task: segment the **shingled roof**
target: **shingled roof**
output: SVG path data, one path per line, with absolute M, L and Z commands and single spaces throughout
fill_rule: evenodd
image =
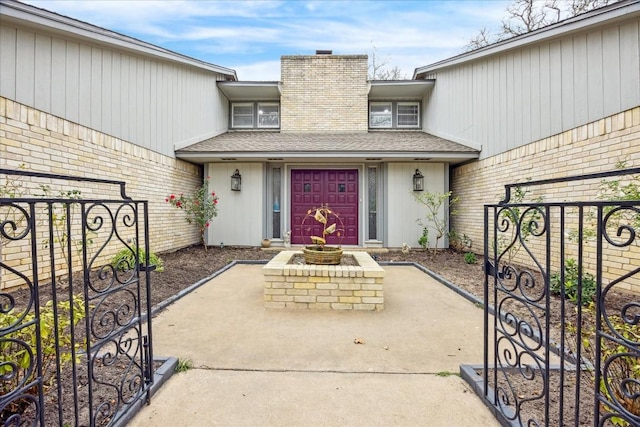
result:
M 177 157 L 188 158 L 196 154 L 203 155 L 222 156 L 228 153 L 268 157 L 275 155 L 282 156 L 294 156 L 298 154 L 313 154 L 329 156 L 343 154 L 361 154 L 367 157 L 383 154 L 391 157 L 395 154 L 409 154 L 421 157 L 429 157 L 440 154 L 439 156 L 450 154 L 462 160 L 478 157 L 479 150 L 422 132 L 407 132 L 403 131 L 356 133 L 289 133 L 248 131 L 250 132 L 228 132 L 177 150 Z

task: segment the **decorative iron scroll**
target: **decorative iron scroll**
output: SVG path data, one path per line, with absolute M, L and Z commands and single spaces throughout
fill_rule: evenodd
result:
M 508 184 L 506 198 L 498 204 L 485 206 L 485 358 L 483 370 L 484 397 L 496 410 L 503 422 L 525 426 L 640 425 L 640 296 L 628 290 L 640 284 L 640 200 L 558 202 L 528 201 L 512 196 L 526 194 L 520 187 L 540 186 L 598 178 L 619 177 L 625 174 L 618 171 L 610 174 L 594 174 L 571 178 Z M 639 168 L 625 173 L 639 174 Z
M 151 309 L 149 277 L 148 259 L 140 259 L 138 253 L 148 254 L 147 219 L 147 202 L 132 200 L 126 196 L 123 182 L 91 179 L 0 169 L 0 177 L 7 176 L 3 189 L 10 187 L 19 191 L 0 191 L 0 425 L 108 426 L 116 423 L 138 399 L 146 398 L 152 381 L 150 325 L 146 318 Z M 121 199 L 82 200 L 79 190 L 68 191 L 68 182 L 118 185 Z M 111 265 L 114 254 L 122 250 L 130 252 L 135 262 L 130 266 L 126 261 Z M 62 179 L 60 197 L 51 197 L 50 183 Z M 39 187 L 45 189 L 45 194 L 33 197 Z M 24 187 L 18 180 L 30 180 Z

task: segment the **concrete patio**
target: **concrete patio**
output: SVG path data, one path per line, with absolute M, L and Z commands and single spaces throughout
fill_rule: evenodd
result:
M 236 265 L 172 305 L 153 320 L 154 356 L 171 356 L 193 360 L 193 369 L 173 376 L 131 422 L 130 426 L 169 425 L 202 426 L 323 426 L 345 425 L 456 426 L 496 426 L 498 422 L 466 383 L 457 375 L 461 364 L 482 363 L 482 310 L 416 268 L 409 266 L 385 266 L 385 310 L 380 312 L 317 311 L 263 308 L 262 265 Z

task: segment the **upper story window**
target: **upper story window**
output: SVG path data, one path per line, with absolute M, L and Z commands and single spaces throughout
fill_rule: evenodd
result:
M 397 105 L 397 127 L 419 127 L 419 104 L 416 102 L 399 102 Z
M 377 102 L 375 103 L 371 103 L 370 107 L 369 126 L 373 128 L 388 128 L 392 127 L 392 102 L 385 103 L 381 103 Z
M 279 128 L 279 103 L 260 103 L 248 102 L 246 103 L 233 103 L 231 107 L 231 128 L 240 129 L 269 128 Z
M 369 128 L 420 128 L 420 123 L 419 119 L 420 115 L 420 102 L 371 102 L 369 106 Z
M 258 103 L 258 128 L 279 128 L 279 104 L 275 103 Z
M 232 104 L 232 122 L 231 126 L 234 128 L 254 128 L 253 113 L 253 104 L 249 103 L 242 103 L 240 104 Z

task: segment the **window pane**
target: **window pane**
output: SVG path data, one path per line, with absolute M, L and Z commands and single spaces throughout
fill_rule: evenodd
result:
M 245 105 L 241 106 L 234 106 L 234 114 L 237 115 L 252 115 L 252 111 L 253 109 L 251 105 L 243 106 Z
M 258 127 L 268 127 L 277 128 L 279 125 L 279 105 L 266 105 L 262 104 L 258 106 Z
M 371 239 L 377 239 L 377 169 L 370 167 L 368 170 L 368 202 L 369 200 L 368 209 L 369 227 L 368 238 Z
M 280 207 L 280 203 L 281 175 L 281 168 L 273 168 L 272 173 L 272 182 L 273 204 L 273 216 L 272 229 L 273 227 L 272 236 L 274 238 L 281 238 L 281 224 L 280 220 L 281 216 Z
M 234 116 L 233 122 L 233 126 L 236 127 L 252 127 L 253 125 L 253 120 L 252 116 Z
M 379 113 L 390 114 L 391 112 L 391 104 L 372 104 L 371 107 L 371 113 Z
M 378 103 L 370 105 L 370 111 L 369 126 L 373 128 L 381 128 L 392 127 L 392 112 L 391 103 Z
M 232 106 L 233 115 L 232 120 L 232 127 L 253 127 L 253 104 L 237 104 Z
M 397 112 L 398 125 L 399 127 L 404 126 L 411 127 L 415 127 L 419 125 L 419 108 L 418 104 L 398 104 L 397 108 L 398 114 Z
M 392 123 L 392 119 L 391 115 L 385 116 L 379 116 L 371 115 L 370 120 L 370 127 L 391 127 Z

